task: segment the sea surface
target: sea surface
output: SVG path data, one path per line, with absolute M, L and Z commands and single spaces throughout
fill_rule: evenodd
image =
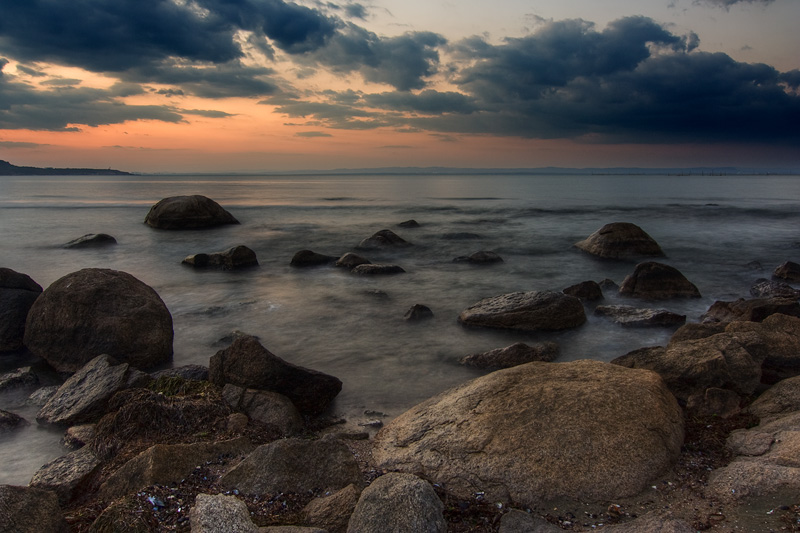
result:
M 126 271 L 157 290 L 174 319 L 174 365 L 207 364 L 211 355 L 228 345 L 224 338 L 237 330 L 258 336 L 265 347 L 285 360 L 339 377 L 344 386 L 331 411 L 356 426 L 378 418 L 387 421 L 420 401 L 484 373 L 458 365 L 460 357 L 519 342 L 556 341 L 560 346 L 559 362 L 587 358 L 607 361 L 640 347 L 665 344 L 673 330 L 663 328 L 627 329 L 594 315 L 587 304 L 588 323 L 572 331 L 534 335 L 465 329 L 456 322 L 459 312 L 483 298 L 516 291 L 557 290 L 587 280 L 621 282 L 634 268 L 636 262 L 597 260 L 572 246 L 609 222 L 637 223 L 659 243 L 667 255 L 661 261 L 679 269 L 701 291 L 702 299 L 643 302 L 623 300 L 606 290 L 604 304 L 621 303 L 669 309 L 695 322 L 714 301 L 748 297 L 751 285 L 786 260 L 800 261 L 800 176 L 474 175 L 411 175 L 245 176 L 75 176 L 0 177 L 0 265 L 29 275 L 45 288 L 60 277 L 83 268 L 96 267 Z M 36 425 L 36 409 L 25 401 L 33 388 L 0 394 L 0 407 L 26 416 L 30 426 L 0 435 L 0 483 L 26 484 L 40 465 L 68 451 L 59 444 L 62 430 Z M 407 273 L 386 277 L 360 277 L 333 267 L 300 269 L 289 266 L 295 252 L 306 249 L 336 257 L 355 250 L 359 242 L 381 229 L 391 229 L 414 246 L 392 251 L 358 251 L 372 261 L 402 265 Z M 154 230 L 142 223 L 150 207 L 163 197 L 205 194 L 230 211 L 242 224 L 197 231 Z M 256 251 L 260 267 L 239 272 L 197 271 L 180 263 L 188 254 L 219 251 L 241 243 Z M 64 249 L 62 244 L 88 233 L 109 233 L 119 244 L 103 249 Z M 452 262 L 454 258 L 481 250 L 496 251 L 505 262 L 484 267 Z M 414 324 L 404 320 L 404 313 L 415 304 L 425 304 L 434 312 L 434 319 Z M 0 357 L 0 372 L 26 362 L 17 357 Z M 397 225 L 413 218 L 421 227 L 407 230 Z

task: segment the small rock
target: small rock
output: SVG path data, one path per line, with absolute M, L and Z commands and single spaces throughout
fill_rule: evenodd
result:
M 403 268 L 397 265 L 385 264 L 362 264 L 352 268 L 352 273 L 360 275 L 392 275 L 406 272 Z
M 416 322 L 433 318 L 434 314 L 430 308 L 424 305 L 420 304 L 415 304 L 405 313 L 404 318 L 407 322 L 408 321 Z
M 306 267 L 312 267 L 330 264 L 336 262 L 337 258 L 332 256 L 325 255 L 308 250 L 302 250 L 295 253 L 290 262 L 290 266 L 299 268 Z
M 686 320 L 686 316 L 677 314 L 663 309 L 644 309 L 626 305 L 609 305 L 595 307 L 595 315 L 611 317 L 615 323 L 628 327 L 672 327 L 684 324 Z
M 205 268 L 207 267 L 220 268 L 224 270 L 230 270 L 253 267 L 259 265 L 255 252 L 251 249 L 243 245 L 239 245 L 220 252 L 206 253 L 201 253 L 189 256 L 184 259 L 182 263 L 190 265 L 196 268 Z
M 19 427 L 28 423 L 25 419 L 14 413 L 0 409 L 0 431 L 10 430 Z
M 15 388 L 33 386 L 39 384 L 39 378 L 29 365 L 28 366 L 0 375 L 0 392 L 1 392 Z
M 91 248 L 108 246 L 117 244 L 117 240 L 113 236 L 102 233 L 97 234 L 87 234 L 66 243 L 63 247 L 67 249 L 84 248 Z
M 773 275 L 776 278 L 783 279 L 792 282 L 800 282 L 800 264 L 791 261 L 787 261 L 779 266 L 774 270 Z
M 553 342 L 545 342 L 530 346 L 524 343 L 516 343 L 507 347 L 496 349 L 481 353 L 465 356 L 459 362 L 464 365 L 487 369 L 492 368 L 508 368 L 535 361 L 553 361 L 559 354 L 559 345 Z
M 651 261 L 636 265 L 634 272 L 625 278 L 619 289 L 619 295 L 653 299 L 663 299 L 684 297 L 697 298 L 701 296 L 696 286 L 690 282 L 675 267 Z
M 390 230 L 385 229 L 377 232 L 370 237 L 361 241 L 357 247 L 360 249 L 371 249 L 391 247 L 407 247 L 412 245 Z
M 407 228 L 416 228 L 420 227 L 420 225 L 416 220 L 412 219 L 400 223 L 399 222 L 398 227 Z
M 595 301 L 603 299 L 603 295 L 601 287 L 598 283 L 590 280 L 591 281 L 585 281 L 568 287 L 563 290 L 565 294 L 573 296 L 585 301 Z
M 467 256 L 461 256 L 453 259 L 453 263 L 461 263 L 463 262 L 473 264 L 487 264 L 500 263 L 505 261 L 499 255 L 494 252 L 488 251 L 479 251 Z
M 363 257 L 353 253 L 347 253 L 342 256 L 335 262 L 335 266 L 347 268 L 351 270 L 356 267 L 363 264 L 370 264 L 371 262 L 367 259 Z

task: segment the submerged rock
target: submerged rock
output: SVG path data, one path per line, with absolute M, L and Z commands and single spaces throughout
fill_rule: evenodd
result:
M 527 331 L 568 329 L 582 325 L 586 320 L 583 304 L 579 299 L 559 292 L 549 291 L 518 292 L 487 298 L 480 301 L 461 312 L 458 318 L 460 323 L 469 326 Z
M 620 259 L 647 256 L 660 257 L 665 255 L 655 240 L 637 225 L 625 222 L 617 222 L 605 225 L 585 239 L 575 244 L 576 247 L 586 252 L 603 258 Z
M 602 287 L 596 282 L 590 280 L 588 281 L 582 282 L 563 289 L 563 292 L 568 295 L 576 297 L 586 301 L 595 301 L 603 299 Z
M 206 228 L 229 224 L 240 224 L 237 219 L 213 200 L 201 195 L 194 195 L 190 196 L 176 196 L 163 199 L 151 207 L 145 219 L 145 223 L 153 228 L 170 230 L 181 229 L 193 229 Z
M 363 257 L 353 253 L 348 252 L 342 256 L 335 262 L 335 266 L 347 268 L 351 270 L 357 266 L 364 264 L 370 264 L 371 262 L 367 259 Z
M 551 342 L 538 343 L 532 346 L 521 342 L 505 347 L 466 356 L 460 359 L 460 364 L 484 369 L 495 368 L 508 368 L 535 361 L 542 361 L 549 362 L 555 360 L 559 352 L 559 347 L 557 343 Z
M 411 219 L 406 221 L 398 223 L 398 227 L 407 228 L 416 228 L 421 227 L 419 223 L 415 220 Z
M 403 268 L 397 265 L 387 264 L 376 264 L 370 263 L 368 264 L 360 264 L 356 266 L 351 270 L 354 274 L 371 276 L 374 275 L 392 275 L 406 272 Z
M 672 327 L 684 324 L 686 320 L 686 316 L 677 314 L 663 309 L 646 309 L 625 305 L 609 305 L 595 307 L 595 315 L 610 317 L 618 324 L 628 327 Z
M 30 309 L 42 292 L 42 287 L 25 274 L 20 273 L 8 268 L 0 268 L 0 353 L 17 351 L 22 349 L 27 316 Z
M 453 262 L 458 263 L 462 263 L 462 262 L 474 264 L 487 264 L 500 263 L 505 261 L 499 255 L 494 252 L 488 251 L 479 251 L 467 256 L 461 256 L 454 259 Z
M 407 322 L 408 321 L 416 322 L 433 318 L 434 314 L 430 308 L 424 305 L 420 304 L 415 304 L 405 313 L 404 318 Z
M 385 229 L 377 232 L 370 237 L 361 241 L 357 247 L 360 249 L 371 249 L 391 247 L 406 247 L 411 246 L 411 244 L 390 230 Z
M 203 253 L 192 255 L 185 258 L 182 263 L 190 265 L 199 268 L 213 267 L 225 270 L 230 270 L 253 267 L 259 265 L 255 252 L 246 246 L 242 245 L 237 245 L 221 252 Z
M 290 266 L 301 268 L 304 267 L 314 267 L 334 263 L 338 258 L 314 252 L 310 250 L 302 250 L 295 253 L 290 262 Z
M 625 278 L 619 289 L 619 295 L 651 299 L 663 299 L 687 297 L 696 298 L 701 296 L 697 287 L 686 279 L 681 272 L 671 266 L 655 262 L 646 262 L 636 265 L 634 272 Z
M 113 236 L 102 233 L 97 234 L 87 234 L 66 243 L 63 247 L 67 249 L 104 247 L 117 244 L 117 240 Z

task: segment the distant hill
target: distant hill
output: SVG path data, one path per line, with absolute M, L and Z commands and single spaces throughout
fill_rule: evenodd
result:
M 110 169 L 69 168 L 44 168 L 20 166 L 13 165 L 6 161 L 0 160 L 0 176 L 17 175 L 131 175 L 131 173 Z

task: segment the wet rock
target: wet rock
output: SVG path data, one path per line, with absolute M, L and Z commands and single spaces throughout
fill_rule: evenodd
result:
M 180 378 L 186 380 L 207 381 L 208 379 L 209 372 L 207 367 L 200 365 L 191 364 L 162 370 L 152 373 L 151 376 L 153 380 L 157 380 L 160 378 Z
M 385 229 L 377 232 L 370 237 L 361 241 L 357 247 L 360 249 L 375 249 L 391 247 L 406 247 L 411 246 L 411 244 L 390 230 Z
M 86 248 L 98 248 L 117 244 L 117 240 L 113 236 L 102 233 L 97 234 L 87 234 L 66 243 L 63 247 L 67 249 Z
M 781 298 L 796 299 L 800 298 L 800 290 L 794 288 L 787 283 L 759 278 L 750 289 L 750 294 L 755 298 Z
M 410 220 L 405 221 L 398 224 L 398 227 L 407 228 L 416 228 L 421 227 L 419 223 L 415 220 L 414 219 L 410 219 Z
M 201 494 L 197 495 L 195 503 L 190 512 L 191 533 L 216 533 L 220 532 L 241 533 L 256 533 L 260 530 L 251 520 L 249 511 L 245 503 L 234 496 L 228 496 L 220 494 L 214 495 Z
M 22 387 L 29 387 L 37 385 L 39 383 L 39 379 L 37 375 L 30 366 L 26 367 L 23 367 L 7 373 L 0 375 L 0 392 Z
M 324 411 L 341 390 L 342 383 L 338 378 L 313 370 L 294 365 L 279 358 L 262 346 L 255 337 L 245 336 L 236 339 L 229 347 L 216 353 L 210 360 L 209 375 L 211 382 L 221 387 L 228 383 L 241 387 L 272 391 L 285 395 L 304 414 L 316 415 Z
M 290 266 L 301 268 L 306 267 L 312 267 L 330 264 L 337 261 L 336 257 L 326 255 L 314 252 L 310 250 L 302 250 L 295 253 L 290 262 Z
M 370 264 L 371 262 L 367 259 L 363 257 L 353 253 L 347 253 L 342 256 L 335 262 L 335 266 L 339 267 L 343 267 L 351 270 L 356 267 L 363 264 Z
M 638 493 L 677 460 L 683 440 L 683 415 L 674 397 L 655 373 L 621 368 L 607 363 L 586 360 L 566 363 L 532 363 L 497 371 L 445 392 L 418 405 L 391 421 L 375 437 L 373 456 L 379 469 L 416 472 L 435 483 L 441 483 L 455 497 L 471 498 L 476 491 L 484 492 L 486 500 L 531 505 L 561 497 L 603 501 Z
M 74 372 L 98 355 L 107 354 L 122 363 L 128 363 L 138 368 L 146 368 L 169 362 L 172 357 L 173 325 L 171 316 L 163 301 L 153 289 L 129 274 L 114 270 L 90 268 L 66 275 L 50 285 L 36 301 L 28 314 L 24 342 L 30 351 L 46 360 L 55 369 L 62 372 Z
M 257 494 L 287 492 L 296 492 L 300 493 L 316 489 L 337 490 L 353 484 L 360 488 L 363 484 L 360 469 L 353 455 L 344 443 L 335 439 L 310 440 L 295 438 L 287 438 L 260 446 L 239 464 L 221 477 L 220 484 L 224 487 L 236 489 L 245 494 Z
M 360 495 L 360 489 L 351 484 L 337 491 L 330 495 L 312 500 L 302 511 L 303 521 L 306 525 L 322 528 L 330 533 L 342 533 L 346 532 L 349 520 L 354 510 Z
M 404 318 L 407 321 L 416 322 L 430 319 L 434 317 L 432 310 L 428 307 L 424 305 L 420 304 L 415 304 L 405 313 Z
M 46 404 L 49 399 L 57 392 L 60 386 L 58 385 L 54 385 L 50 386 L 42 387 L 41 388 L 33 392 L 28 398 L 26 402 L 27 404 L 36 406 L 40 407 Z
M 58 503 L 58 498 L 54 492 L 30 487 L 0 485 L 0 531 L 5 531 L 17 533 L 68 533 L 69 529 Z
M 84 447 L 65 455 L 57 458 L 42 466 L 32 477 L 29 486 L 56 492 L 60 505 L 66 505 L 82 493 L 82 487 L 100 466 L 101 462 L 88 447 Z
M 583 303 L 577 298 L 553 291 L 543 291 L 539 292 L 517 292 L 484 299 L 462 311 L 458 318 L 459 322 L 468 326 L 527 331 L 568 329 L 582 325 L 586 320 Z
M 735 301 L 716 301 L 701 317 L 702 322 L 723 322 L 744 321 L 761 322 L 769 316 L 778 313 L 800 317 L 800 304 L 796 299 L 776 298 L 759 298 L 757 299 L 739 299 Z
M 238 220 L 215 201 L 200 195 L 180 196 L 165 198 L 152 206 L 145 219 L 145 224 L 158 229 L 166 229 L 173 230 L 206 228 L 229 224 L 239 224 Z
M 20 416 L 14 413 L 0 409 L 0 432 L 3 431 L 14 429 L 27 424 L 26 420 Z
M 620 286 L 619 295 L 642 298 L 657 299 L 681 298 L 685 297 L 697 298 L 701 296 L 696 286 L 690 282 L 675 268 L 661 263 L 653 262 L 646 262 L 636 265 L 634 272 L 626 277 Z
M 397 473 L 389 473 L 378 478 L 362 492 L 348 525 L 347 531 L 353 533 L 383 533 L 388 530 L 427 533 L 443 533 L 447 531 L 447 524 L 443 515 L 444 507 L 430 483 L 411 474 Z
M 559 345 L 553 342 L 543 342 L 531 346 L 524 343 L 516 343 L 506 347 L 466 356 L 458 361 L 463 365 L 486 369 L 508 368 L 535 361 L 542 361 L 549 362 L 555 360 L 559 352 Z
M 355 267 L 351 270 L 354 274 L 371 276 L 374 275 L 392 275 L 406 272 L 403 268 L 397 265 L 385 264 L 371 264 L 361 264 Z
M 505 262 L 499 255 L 494 252 L 488 251 L 477 251 L 468 256 L 461 256 L 453 259 L 453 263 L 466 263 L 482 265 Z
M 276 427 L 282 436 L 289 436 L 298 434 L 304 427 L 303 417 L 288 397 L 278 393 L 251 389 L 246 389 L 230 384 L 226 384 L 223 389 L 223 396 L 230 407 L 245 414 L 250 418 Z
M 17 351 L 22 349 L 26 320 L 29 310 L 42 292 L 42 288 L 28 276 L 8 268 L 0 268 L 0 353 Z
M 182 263 L 198 268 L 219 268 L 223 270 L 231 270 L 247 268 L 258 266 L 257 256 L 253 250 L 243 245 L 237 245 L 221 252 L 205 253 L 201 253 L 189 256 L 184 259 Z
M 647 256 L 660 257 L 665 255 L 655 240 L 639 227 L 631 223 L 618 222 L 605 225 L 584 240 L 574 245 L 585 252 L 604 258 L 619 259 Z
M 566 288 L 562 292 L 568 295 L 573 296 L 585 301 L 595 301 L 603 299 L 602 289 L 598 283 L 590 280 L 579 283 Z
M 609 305 L 595 307 L 595 315 L 610 317 L 616 323 L 628 327 L 675 327 L 684 324 L 686 320 L 686 316 L 677 314 L 663 309 L 652 309 L 636 308 L 632 306 L 624 305 Z
M 773 273 L 773 277 L 795 283 L 800 282 L 800 264 L 791 261 L 787 261 L 776 268 Z

